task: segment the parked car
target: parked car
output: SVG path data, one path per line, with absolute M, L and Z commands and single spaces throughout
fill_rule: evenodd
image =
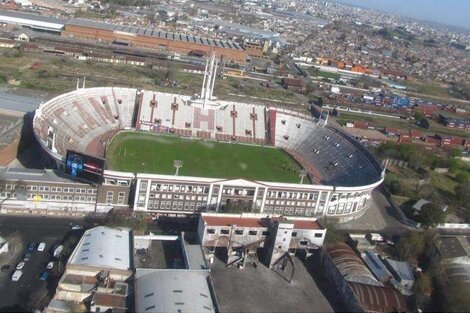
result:
M 49 276 L 50 275 L 49 272 L 45 271 L 43 272 L 42 272 L 40 276 L 39 275 L 40 280 L 44 281 L 47 280 L 47 279 Z
M 63 248 L 63 245 L 60 245 L 56 247 L 53 251 L 53 257 L 56 258 L 60 258 Z
M 23 258 L 23 261 L 27 262 L 28 261 L 31 259 L 31 254 L 30 253 L 26 253 Z
M 46 244 L 43 242 L 41 242 L 38 246 L 37 250 L 41 252 L 45 250 Z
M 46 267 L 46 269 L 50 269 L 49 270 L 53 268 L 54 266 L 54 262 L 49 262 Z
M 80 225 L 76 224 L 78 225 L 73 225 L 72 228 L 72 230 L 82 230 L 85 228 L 81 225 Z
M 25 262 L 19 262 L 17 266 L 16 267 L 17 271 L 18 270 L 24 269 L 23 268 L 25 264 Z
M 27 250 L 32 252 L 33 251 L 36 249 L 36 243 L 34 242 L 32 242 L 28 244 Z
M 8 265 L 3 265 L 1 268 L 1 272 L 3 273 L 8 271 L 11 267 L 11 266 L 7 264 Z
M 23 273 L 21 270 L 16 270 L 12 276 L 12 281 L 18 281 L 21 277 Z

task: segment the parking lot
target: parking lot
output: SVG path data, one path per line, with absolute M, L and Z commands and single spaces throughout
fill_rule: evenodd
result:
M 62 243 L 66 246 L 65 253 L 70 253 L 77 239 L 81 235 L 80 231 L 72 231 L 70 225 L 83 224 L 83 220 L 75 218 L 40 217 L 20 216 L 0 216 L 0 236 L 7 239 L 12 238 L 9 250 L 14 252 L 9 255 L 2 255 L 0 266 L 11 265 L 9 270 L 0 274 L 0 312 L 32 310 L 37 308 L 41 309 L 47 304 L 48 298 L 54 291 L 67 261 L 65 256 L 59 261 L 54 259 L 54 268 L 48 271 L 50 275 L 45 281 L 39 279 L 40 275 L 46 270 L 46 264 L 52 260 L 53 246 Z M 22 270 L 23 274 L 18 281 L 12 281 L 12 276 L 16 269 L 17 264 L 22 261 L 25 253 L 31 253 L 30 261 L 26 261 Z M 46 245 L 45 250 L 41 252 L 37 250 L 37 245 L 43 241 Z M 33 251 L 27 251 L 28 244 L 32 242 L 37 243 Z

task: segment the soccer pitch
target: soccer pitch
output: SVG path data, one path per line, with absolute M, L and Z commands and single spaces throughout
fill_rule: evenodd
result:
M 108 145 L 106 153 L 107 168 L 111 170 L 139 173 L 174 174 L 176 170 L 173 166 L 173 160 L 183 160 L 183 166 L 179 171 L 179 175 L 184 176 L 213 177 L 218 178 L 243 178 L 253 180 L 294 183 L 298 183 L 300 167 L 294 159 L 283 150 L 276 148 L 198 140 L 181 138 L 175 136 L 128 132 L 121 132 L 116 135 Z

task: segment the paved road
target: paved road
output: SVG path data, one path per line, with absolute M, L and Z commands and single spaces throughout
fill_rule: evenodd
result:
M 351 232 L 355 231 L 360 232 L 367 232 L 371 231 L 384 233 L 389 236 L 398 235 L 403 235 L 409 232 L 411 229 L 407 227 L 398 221 L 391 205 L 385 196 L 379 190 L 374 190 L 372 193 L 372 202 L 370 207 L 366 213 L 360 218 L 356 220 L 338 225 L 338 229 Z

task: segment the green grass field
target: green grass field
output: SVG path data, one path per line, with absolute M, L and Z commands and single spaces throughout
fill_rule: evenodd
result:
M 173 160 L 183 160 L 184 164 L 178 175 L 222 178 L 243 178 L 255 180 L 295 183 L 299 182 L 298 174 L 301 167 L 288 154 L 281 149 L 266 147 L 187 139 L 183 139 L 172 136 L 130 132 L 121 132 L 114 137 L 107 147 L 106 157 L 108 169 L 121 171 L 145 173 L 174 174 Z

